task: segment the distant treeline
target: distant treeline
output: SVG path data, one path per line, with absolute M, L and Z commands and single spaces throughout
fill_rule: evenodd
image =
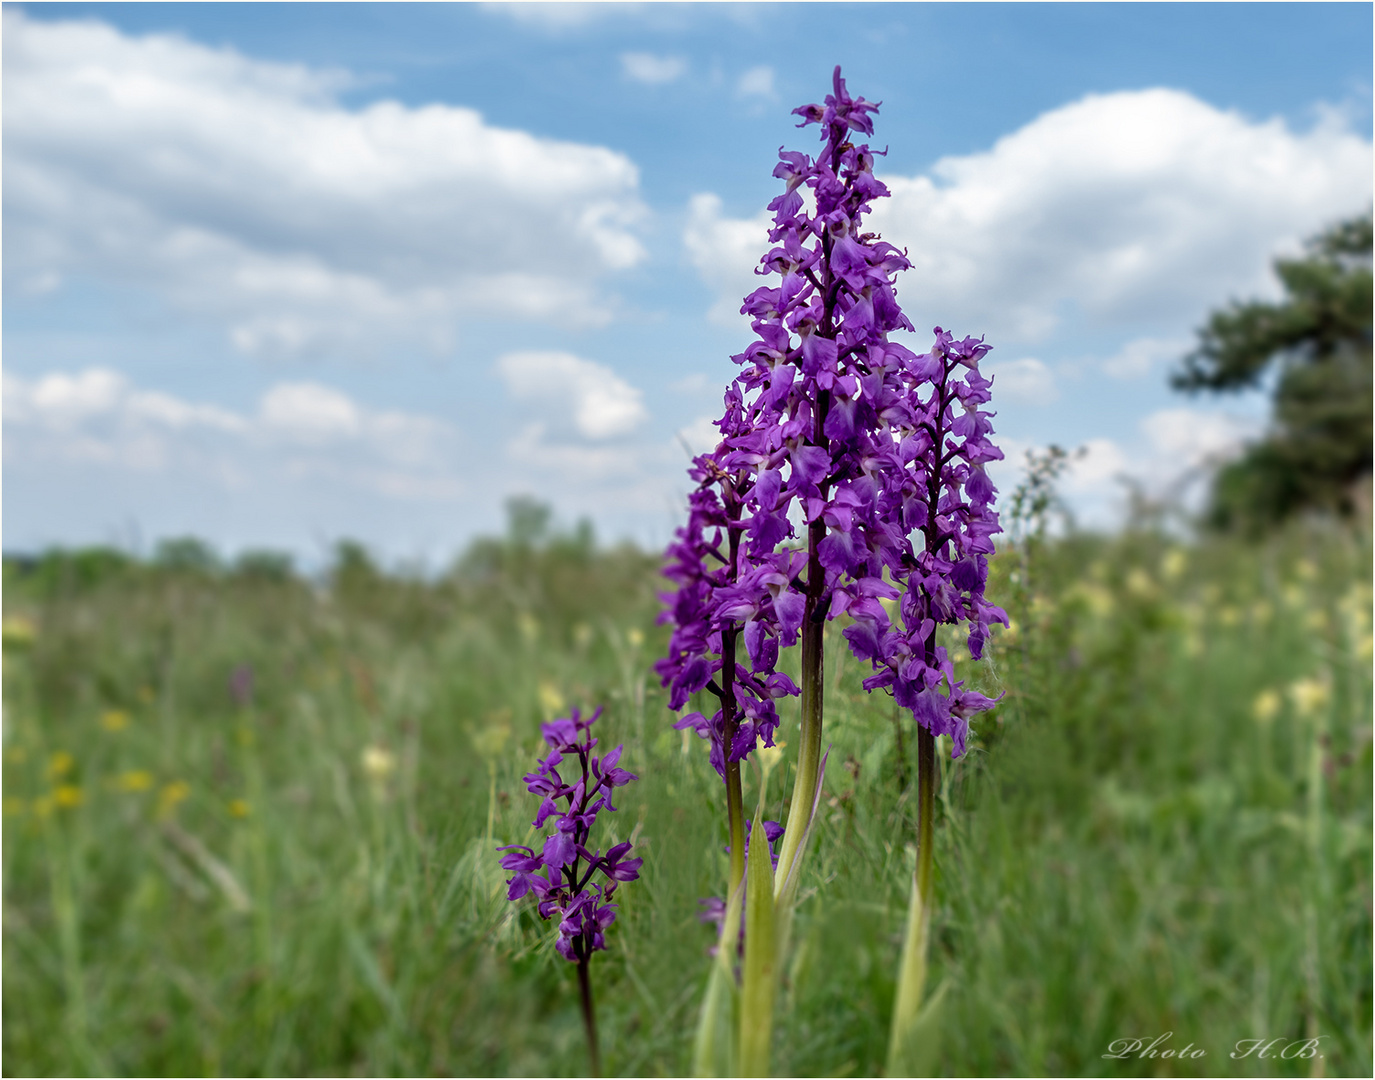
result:
M 389 578 L 441 580 L 450 577 L 480 579 L 516 569 L 520 561 L 537 555 L 543 560 L 578 562 L 596 558 L 651 560 L 628 540 L 609 548 L 599 545 L 591 521 L 582 518 L 570 529 L 559 529 L 554 523 L 552 508 L 526 495 L 506 501 L 508 524 L 504 537 L 477 537 L 447 569 L 427 574 L 403 563 L 389 568 L 364 544 L 348 539 L 337 541 L 321 571 L 305 571 L 291 552 L 272 549 L 249 549 L 227 557 L 205 540 L 190 535 L 159 540 L 147 556 L 109 545 L 70 547 L 55 546 L 37 553 L 6 553 L 3 557 L 6 581 L 86 587 L 131 574 L 149 571 L 261 581 L 307 580 L 333 584 Z

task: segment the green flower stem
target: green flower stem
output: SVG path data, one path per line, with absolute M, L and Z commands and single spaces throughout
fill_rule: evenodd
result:
M 935 739 L 929 730 L 918 726 L 918 844 L 897 993 L 891 1029 L 887 1070 L 889 1076 L 905 1075 L 914 1049 L 912 1037 L 922 1005 L 926 979 L 932 887 L 934 793 L 936 780 Z
M 1306 1007 L 1306 1035 L 1312 1040 L 1320 1036 L 1319 1019 L 1322 1009 L 1321 955 L 1318 910 L 1326 907 L 1326 878 L 1323 854 L 1324 748 L 1328 740 L 1325 704 L 1315 708 L 1309 723 L 1311 738 L 1308 759 L 1306 828 L 1310 869 L 1303 907 L 1305 948 L 1303 965 L 1304 971 Z M 1311 1076 L 1322 1076 L 1322 1058 L 1318 1057 L 1313 1060 Z
M 794 862 L 801 857 L 801 845 L 807 834 L 813 808 L 813 794 L 818 784 L 822 750 L 824 678 L 824 617 L 819 617 L 820 588 L 825 577 L 817 553 L 817 546 L 825 534 L 825 525 L 817 520 L 809 528 L 809 561 L 806 612 L 801 630 L 801 713 L 797 764 L 785 833 L 782 838 L 776 879 L 779 883 L 789 880 Z

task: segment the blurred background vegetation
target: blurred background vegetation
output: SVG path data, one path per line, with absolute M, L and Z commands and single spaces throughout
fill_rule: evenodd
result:
M 647 666 L 663 650 L 657 557 L 553 529 L 543 507 L 515 503 L 508 536 L 479 542 L 445 575 L 428 578 L 383 572 L 360 547 L 342 544 L 327 575 L 305 578 L 284 557 L 258 553 L 225 565 L 196 541 L 165 543 L 147 562 L 99 549 L 4 561 L 4 1072 L 11 1075 L 581 1074 L 585 1062 L 572 970 L 553 953 L 550 928 L 506 898 L 495 845 L 529 840 L 535 806 L 520 780 L 538 752 L 538 724 L 572 705 L 607 705 L 604 738 L 626 744 L 626 764 L 642 778 L 624 792 L 606 840 L 634 838 L 647 862 L 594 969 L 608 1070 L 625 1075 L 683 1075 L 708 961 L 697 899 L 718 893 L 725 873 L 722 791 L 699 740 L 675 730 Z M 948 984 L 934 1068 L 953 1075 L 1308 1075 L 1315 1061 L 1227 1057 L 1239 1039 L 1320 1037 L 1327 1075 L 1368 1075 L 1371 1068 L 1371 606 L 1369 533 L 1335 518 L 1302 518 L 1259 539 L 1211 535 L 1190 544 L 1144 528 L 1114 536 L 1052 535 L 1054 458 L 1010 506 L 1013 541 L 994 561 L 989 591 L 1014 617 L 985 660 L 960 671 L 1004 702 L 981 720 L 969 755 L 942 765 L 933 981 Z M 831 752 L 821 819 L 781 996 L 776 1067 L 781 1075 L 876 1075 L 883 1060 L 913 848 L 912 737 L 887 698 L 863 693 L 860 670 L 831 626 L 827 720 Z M 1104 1060 L 1113 1039 L 1163 1035 L 1208 1050 L 1201 1060 Z
M 531 841 L 534 803 L 521 782 L 540 749 L 539 725 L 575 705 L 608 707 L 600 734 L 642 778 L 623 793 L 603 845 L 631 838 L 646 862 L 594 967 L 607 1069 L 618 1075 L 684 1075 L 708 962 L 698 903 L 725 881 L 723 790 L 696 738 L 675 730 L 648 665 L 664 651 L 658 555 L 597 544 L 589 525 L 560 532 L 543 505 L 514 500 L 507 536 L 479 541 L 443 575 L 386 572 L 357 544 L 339 544 L 327 573 L 303 575 L 284 554 L 251 552 L 227 563 L 197 539 L 167 540 L 146 561 L 103 548 L 4 559 L 3 1042 L 5 1075 L 581 1075 L 585 1058 L 572 972 L 527 904 L 508 905 L 496 845 Z M 979 719 L 968 755 L 941 763 L 932 983 L 946 988 L 929 1055 L 934 1072 L 955 1075 L 1371 1075 L 1371 219 L 1366 217 L 1319 236 L 1302 259 L 1277 262 L 1285 300 L 1236 304 L 1212 317 L 1174 381 L 1192 393 L 1272 384 L 1275 414 L 1266 435 L 1218 476 L 1203 527 L 1189 540 L 1142 513 L 1114 537 L 1057 529 L 1056 477 L 1072 458 L 1056 448 L 1030 458 L 1026 482 L 1004 499 L 1005 542 L 992 563 L 987 593 L 1013 620 L 960 675 L 1003 702 Z M 914 850 L 912 731 L 887 698 L 862 692 L 863 669 L 843 649 L 842 624 L 827 627 L 827 785 L 780 997 L 775 1068 L 780 1075 L 878 1075 L 883 1061 Z M 1232 1055 L 1240 1040 L 1319 1040 L 1320 1057 Z M 1203 1049 L 1203 1057 L 1105 1057 L 1114 1041 L 1161 1037 L 1160 1049 Z

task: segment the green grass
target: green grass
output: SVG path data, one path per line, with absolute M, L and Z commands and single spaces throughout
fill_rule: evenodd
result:
M 90 552 L 5 564 L 3 1052 L 6 1075 L 582 1074 L 585 1060 L 573 969 L 553 953 L 551 928 L 505 897 L 495 844 L 528 841 L 535 802 L 519 780 L 537 756 L 538 724 L 565 705 L 607 705 L 603 728 L 642 779 L 622 792 L 606 843 L 634 836 L 646 861 L 593 968 L 607 1071 L 620 1075 L 683 1075 L 709 962 L 696 899 L 720 892 L 725 874 L 723 796 L 700 742 L 674 731 L 648 666 L 662 649 L 656 560 L 629 549 L 597 551 L 585 536 L 543 543 L 487 542 L 438 582 L 382 575 L 353 550 L 325 588 L 292 577 L 269 558 L 225 570 L 189 557 L 151 566 Z M 1371 647 L 1369 539 L 1309 526 L 1252 547 L 1221 541 L 1183 548 L 1157 537 L 1077 538 L 998 557 L 988 590 L 1016 619 L 983 662 L 960 665 L 982 688 L 1007 693 L 960 761 L 942 765 L 931 986 L 947 984 L 933 1068 L 952 1075 L 1309 1075 L 1315 1061 L 1228 1057 L 1238 1040 L 1320 1037 L 1326 1075 L 1371 1074 Z M 779 999 L 774 1062 L 779 1075 L 878 1075 L 884 1058 L 913 850 L 912 729 L 903 729 L 903 761 L 890 698 L 867 696 L 835 626 L 828 643 L 827 784 Z M 1160 1048 L 1205 1048 L 1203 1058 L 1104 1058 L 1112 1041 L 1168 1033 Z M 252 704 L 236 705 L 227 684 L 241 664 L 254 671 Z

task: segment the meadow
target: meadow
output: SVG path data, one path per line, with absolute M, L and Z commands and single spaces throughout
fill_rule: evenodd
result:
M 582 1075 L 586 1062 L 573 969 L 553 952 L 553 929 L 507 898 L 496 846 L 529 841 L 536 802 L 520 780 L 540 752 L 539 724 L 574 706 L 607 706 L 600 733 L 639 777 L 602 821 L 646 859 L 592 968 L 608 1074 L 685 1075 L 709 961 L 698 899 L 721 893 L 726 868 L 723 791 L 698 738 L 675 730 L 649 666 L 664 648 L 658 555 L 521 529 L 476 544 L 451 571 L 434 578 L 381 572 L 360 549 L 344 546 L 326 578 L 308 580 L 268 556 L 219 567 L 192 543 L 145 562 L 104 550 L 4 561 L 3 1067 L 5 1075 Z M 1365 531 L 1311 521 L 1263 540 L 1177 540 L 1143 527 L 1112 536 L 1027 537 L 994 558 L 987 593 L 1014 618 L 980 663 L 963 660 L 960 671 L 1003 702 L 978 720 L 970 754 L 941 764 L 931 982 L 945 991 L 927 1052 L 933 1072 L 954 1075 L 1371 1075 L 1371 547 Z M 862 671 L 832 623 L 826 645 L 828 774 L 779 999 L 774 1062 L 778 1075 L 880 1075 L 914 854 L 914 739 L 887 697 L 861 691 Z

